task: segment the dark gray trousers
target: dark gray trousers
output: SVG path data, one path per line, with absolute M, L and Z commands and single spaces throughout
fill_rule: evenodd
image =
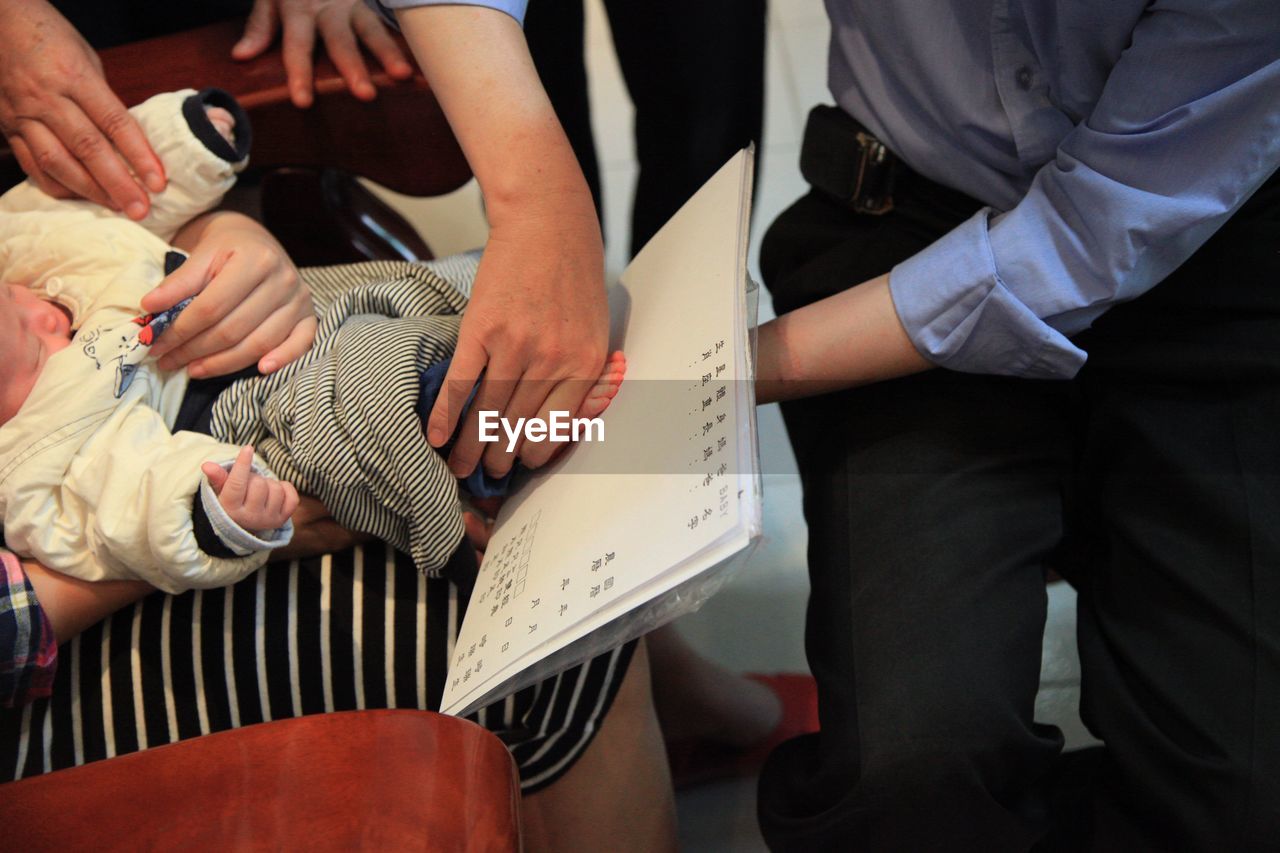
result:
M 1060 849 L 1274 849 L 1280 838 L 1280 183 L 1273 178 L 1203 249 L 1148 295 L 1110 311 L 1078 340 L 1090 359 L 1075 381 L 1050 382 L 966 375 L 941 370 L 861 389 L 798 401 L 782 407 L 803 478 L 812 589 L 805 640 L 820 692 L 822 733 L 785 743 L 771 758 L 761 778 L 759 808 L 766 839 L 779 850 L 1023 850 L 1039 844 Z M 780 216 L 765 238 L 761 266 L 780 313 L 886 271 L 972 214 L 978 203 L 910 174 L 899 186 L 896 211 L 882 217 L 858 216 L 812 192 Z M 1044 571 L 1052 565 L 1078 586 L 1083 718 L 1106 751 L 1064 772 L 1057 730 L 1032 721 L 1046 604 Z

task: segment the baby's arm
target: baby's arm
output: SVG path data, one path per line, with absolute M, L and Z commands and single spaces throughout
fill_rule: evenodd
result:
M 152 195 L 152 208 L 140 224 L 166 241 L 171 241 L 179 228 L 195 216 L 216 206 L 246 164 L 251 137 L 248 118 L 233 98 L 220 90 L 185 91 L 155 96 L 130 110 L 144 130 L 155 151 L 162 158 L 169 181 L 164 191 Z
M 285 525 L 291 517 L 299 502 L 298 493 L 292 484 L 265 476 L 253 470 L 253 447 L 245 446 L 240 451 L 235 462 L 229 471 L 216 463 L 207 462 L 202 465 L 202 469 L 227 516 L 242 528 L 261 538 L 271 538 L 272 533 Z
M 249 543 L 251 548 L 214 553 L 204 547 L 207 542 L 222 543 L 215 531 L 202 539 L 197 530 L 198 519 L 226 516 L 200 468 L 205 461 L 231 465 L 240 448 L 188 430 L 172 434 L 158 412 L 146 406 L 129 406 L 114 414 L 68 461 L 52 453 L 36 454 L 0 484 L 0 505 L 4 511 L 4 533 L 9 547 L 55 570 L 83 580 L 138 579 L 171 593 L 234 584 L 267 561 L 270 549 L 287 544 L 293 525 L 288 524 L 269 540 Z M 240 529 L 228 520 L 228 529 Z

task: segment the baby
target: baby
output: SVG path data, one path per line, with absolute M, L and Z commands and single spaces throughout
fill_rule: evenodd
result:
M 0 427 L 11 420 L 25 402 L 49 357 L 69 345 L 72 339 L 71 313 L 56 302 L 38 297 L 31 289 L 7 283 L 0 291 Z M 293 486 L 252 469 L 252 447 L 243 447 L 229 471 L 212 461 L 200 466 L 225 513 L 222 525 L 213 528 L 223 530 L 222 543 L 232 549 L 241 540 L 252 544 L 264 540 L 274 547 L 288 542 L 289 520 L 298 503 L 298 494 Z M 204 113 L 209 125 L 234 149 L 236 142 L 234 117 L 226 108 L 204 104 Z M 197 511 L 208 511 L 202 504 Z
M 6 541 L 13 549 L 80 578 L 140 577 L 175 592 L 206 577 L 241 576 L 264 562 L 269 550 L 289 542 L 298 496 L 293 486 L 272 478 L 247 447 L 229 447 L 206 436 L 170 435 L 163 415 L 181 401 L 187 379 L 179 372 L 137 371 L 149 345 L 171 318 L 137 318 L 139 299 L 182 257 L 167 246 L 180 226 L 218 202 L 247 160 L 248 130 L 237 133 L 237 104 L 223 92 L 211 91 L 162 94 L 135 109 L 170 174 L 170 185 L 156 197 L 149 216 L 141 224 L 88 202 L 51 199 L 28 181 L 0 197 L 0 463 L 0 501 Z M 161 471 L 168 463 L 192 471 Z
M 451 352 L 465 299 L 458 289 L 420 264 L 372 263 L 304 271 L 322 313 L 315 346 L 305 357 L 268 377 L 248 377 L 232 384 L 189 383 L 185 371 L 161 371 L 146 353 L 183 305 L 154 316 L 138 317 L 138 302 L 184 258 L 166 244 L 182 224 L 217 203 L 245 162 L 249 136 L 247 119 L 223 92 L 187 92 L 158 96 L 133 110 L 165 165 L 171 181 L 140 225 L 89 203 L 52 200 L 28 182 L 0 197 L 0 504 L 7 546 L 81 579 L 140 578 L 170 592 L 232 583 L 262 564 L 269 550 L 287 542 L 298 489 L 319 496 L 340 523 L 386 539 L 429 571 L 440 570 L 462 537 L 457 489 L 442 460 L 425 442 L 418 410 L 431 408 L 424 394 Z M 616 353 L 578 415 L 594 417 L 606 408 L 621 380 L 623 361 Z

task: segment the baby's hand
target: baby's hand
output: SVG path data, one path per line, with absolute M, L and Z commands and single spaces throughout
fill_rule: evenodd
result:
M 233 146 L 235 145 L 235 118 L 229 111 L 220 107 L 206 107 L 206 114 L 216 131 L 229 143 Z
M 274 530 L 284 525 L 298 506 L 299 496 L 292 484 L 266 477 L 252 471 L 253 446 L 244 446 L 229 472 L 217 464 L 208 461 L 201 466 L 220 502 L 232 520 L 250 532 Z

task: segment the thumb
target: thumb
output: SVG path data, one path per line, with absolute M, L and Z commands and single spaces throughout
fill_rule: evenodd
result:
M 256 0 L 246 22 L 245 30 L 241 38 L 232 48 L 232 58 L 239 60 L 247 60 L 259 55 L 269 47 L 274 37 L 277 26 L 275 0 Z
M 207 253 L 195 252 L 184 263 L 171 273 L 163 278 L 159 284 L 143 296 L 140 303 L 143 310 L 150 313 L 157 313 L 168 309 L 185 299 L 196 295 L 202 291 L 212 277 L 210 259 Z
M 216 494 L 221 494 L 222 489 L 228 477 L 228 472 L 221 466 L 213 462 L 206 462 L 202 464 L 201 469 L 209 481 L 211 486 Z
M 142 297 L 140 304 L 143 310 L 150 313 L 157 313 L 171 308 L 181 302 L 202 292 L 212 278 L 210 255 L 197 252 L 188 257 L 187 261 L 166 277 L 154 288 Z M 178 323 L 166 330 L 165 334 L 159 337 L 152 349 L 152 355 L 159 358 L 185 343 L 195 332 L 182 323 Z

